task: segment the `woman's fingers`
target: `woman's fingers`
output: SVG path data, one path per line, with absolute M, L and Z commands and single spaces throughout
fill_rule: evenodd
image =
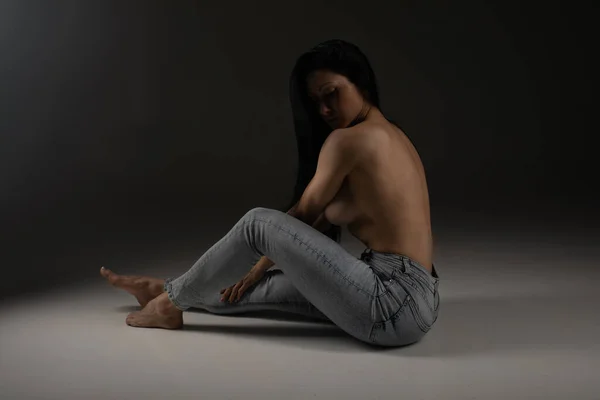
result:
M 239 289 L 236 296 L 235 300 L 236 302 L 240 300 L 241 297 L 245 290 L 245 284 L 243 284 Z
M 238 291 L 241 286 L 242 282 L 240 281 L 234 286 L 231 293 L 229 297 L 229 302 L 231 303 L 235 301 L 237 294 Z
M 242 298 L 241 297 L 245 292 L 249 286 L 247 281 L 244 281 L 238 292 L 238 294 L 236 300 L 237 301 L 238 301 Z
M 254 279 L 250 279 L 246 277 L 234 285 L 228 288 L 222 289 L 220 293 L 221 295 L 221 301 L 228 301 L 231 303 L 239 301 L 247 289 L 255 283 Z
M 230 290 L 231 292 L 232 287 L 228 287 L 230 288 L 223 289 L 221 292 L 222 296 L 221 297 L 221 301 L 225 301 L 225 299 L 229 296 Z

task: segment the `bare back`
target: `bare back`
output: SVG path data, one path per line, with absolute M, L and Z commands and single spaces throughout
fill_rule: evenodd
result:
M 325 217 L 332 223 L 341 226 L 345 225 L 351 233 L 368 247 L 377 251 L 395 253 L 408 256 L 431 272 L 432 258 L 432 239 L 430 217 L 429 197 L 423 165 L 416 150 L 408 138 L 399 128 L 388 122 L 376 122 L 366 121 L 352 128 L 359 135 L 367 135 L 368 139 L 364 148 L 364 155 L 348 176 L 342 187 L 332 202 L 325 208 Z

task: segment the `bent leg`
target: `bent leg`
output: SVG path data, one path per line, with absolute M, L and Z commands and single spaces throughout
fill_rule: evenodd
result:
M 374 294 L 380 282 L 372 269 L 364 262 L 356 258 L 335 241 L 301 221 L 283 212 L 265 208 L 256 208 L 245 214 L 228 233 L 214 245 L 194 264 L 190 270 L 178 278 L 166 280 L 165 288 L 172 303 L 181 310 L 198 306 L 205 308 L 219 298 L 221 289 L 235 284 L 245 275 L 261 256 L 265 255 L 275 263 L 298 293 L 330 320 L 352 336 L 367 342 L 373 325 L 373 306 Z

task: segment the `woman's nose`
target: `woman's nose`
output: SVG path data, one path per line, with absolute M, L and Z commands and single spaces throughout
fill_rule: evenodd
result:
M 320 107 L 320 113 L 322 117 L 327 117 L 331 115 L 331 108 L 324 104 L 321 104 Z

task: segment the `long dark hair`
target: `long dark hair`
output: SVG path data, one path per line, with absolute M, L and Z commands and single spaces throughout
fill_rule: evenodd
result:
M 334 39 L 319 44 L 300 56 L 297 60 L 290 77 L 290 98 L 293 116 L 294 127 L 297 141 L 298 159 L 297 176 L 293 196 L 287 208 L 291 208 L 300 198 L 316 171 L 319 152 L 325 140 L 332 130 L 320 116 L 317 109 L 312 103 L 308 95 L 306 79 L 311 72 L 321 69 L 325 69 L 343 75 L 359 89 L 367 101 L 372 105 L 379 108 L 379 92 L 374 72 L 367 58 L 357 46 L 342 40 Z M 341 240 L 341 230 L 339 226 L 334 225 L 325 234 L 338 242 Z

